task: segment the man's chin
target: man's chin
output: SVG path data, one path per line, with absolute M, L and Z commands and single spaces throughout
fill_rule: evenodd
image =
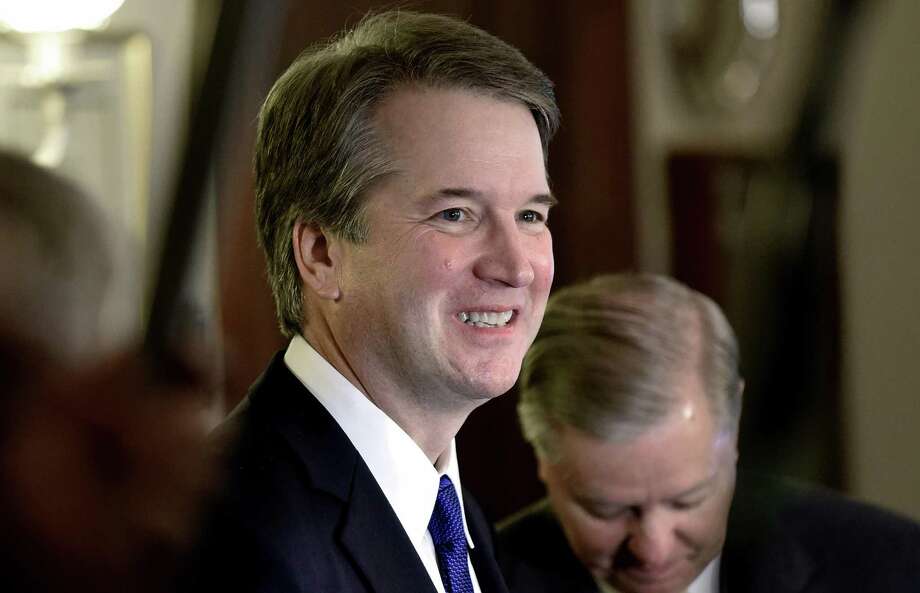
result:
M 489 380 L 487 381 L 475 381 L 471 382 L 469 391 L 473 398 L 479 400 L 483 403 L 495 398 L 501 396 L 511 390 L 514 385 L 515 381 L 499 380 Z
M 639 572 L 619 571 L 608 576 L 607 581 L 618 591 L 622 593 L 683 593 L 688 588 L 692 581 L 677 568 L 672 571 L 665 571 L 660 575 L 655 575 Z
M 469 396 L 474 399 L 480 399 L 486 401 L 505 394 L 513 388 L 517 380 L 520 369 L 520 363 L 516 366 L 510 364 L 506 365 L 498 364 L 494 361 L 486 361 L 469 366 L 465 369 L 456 369 L 459 375 L 458 379 Z

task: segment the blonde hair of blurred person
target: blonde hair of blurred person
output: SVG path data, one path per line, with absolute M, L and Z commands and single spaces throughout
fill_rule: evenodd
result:
M 165 373 L 136 349 L 102 355 L 98 349 L 100 304 L 111 269 L 104 221 L 87 198 L 71 183 L 15 154 L 0 151 L 0 377 L 5 387 L 0 406 L 0 526 L 5 541 L 0 546 L 0 568 L 5 591 L 117 591 L 166 592 L 184 551 L 194 538 L 194 518 L 212 477 L 203 445 L 206 434 L 202 384 L 194 369 L 178 366 Z
M 35 342 L 60 361 L 78 363 L 98 353 L 101 305 L 112 271 L 112 261 L 108 243 L 109 231 L 102 214 L 74 184 L 14 153 L 0 150 L 0 268 L 0 324 Z

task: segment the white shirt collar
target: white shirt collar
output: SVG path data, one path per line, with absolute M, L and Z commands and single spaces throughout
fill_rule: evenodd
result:
M 721 555 L 717 555 L 690 585 L 686 590 L 686 593 L 719 593 L 719 576 Z M 618 591 L 609 584 L 596 578 L 595 581 L 601 593 L 618 593 Z
M 454 439 L 447 453 L 438 461 L 439 468 L 434 467 L 421 449 L 401 427 L 381 410 L 310 346 L 302 336 L 298 335 L 292 339 L 284 356 L 284 362 L 292 372 L 333 417 L 355 447 L 376 480 L 414 546 L 420 549 L 426 537 L 428 525 L 435 503 L 441 475 L 447 474 L 454 485 L 463 510 L 463 502 Z M 474 547 L 468 528 L 464 509 L 463 524 L 469 547 Z

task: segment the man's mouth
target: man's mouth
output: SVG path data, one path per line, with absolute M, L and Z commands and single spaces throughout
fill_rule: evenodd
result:
M 477 327 L 484 328 L 497 328 L 506 326 L 512 318 L 514 313 L 512 309 L 504 311 L 479 311 L 461 312 L 457 314 L 457 318 L 463 323 Z
M 663 566 L 652 569 L 635 567 L 621 571 L 629 577 L 633 582 L 648 586 L 672 581 L 676 574 L 677 568 L 677 564 L 671 564 L 667 566 Z

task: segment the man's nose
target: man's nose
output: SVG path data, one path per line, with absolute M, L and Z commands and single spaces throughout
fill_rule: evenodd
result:
M 628 543 L 629 549 L 637 560 L 644 566 L 648 568 L 664 567 L 673 554 L 673 549 L 676 544 L 676 538 L 673 525 L 665 513 L 653 509 L 653 511 L 634 517 L 630 529 L 630 535 Z
M 519 229 L 517 223 L 503 222 L 494 224 L 489 231 L 483 253 L 474 268 L 474 272 L 478 278 L 491 282 L 496 282 L 515 287 L 524 287 L 532 283 L 535 277 L 535 273 L 531 259 L 533 255 L 528 248 L 527 236 Z

